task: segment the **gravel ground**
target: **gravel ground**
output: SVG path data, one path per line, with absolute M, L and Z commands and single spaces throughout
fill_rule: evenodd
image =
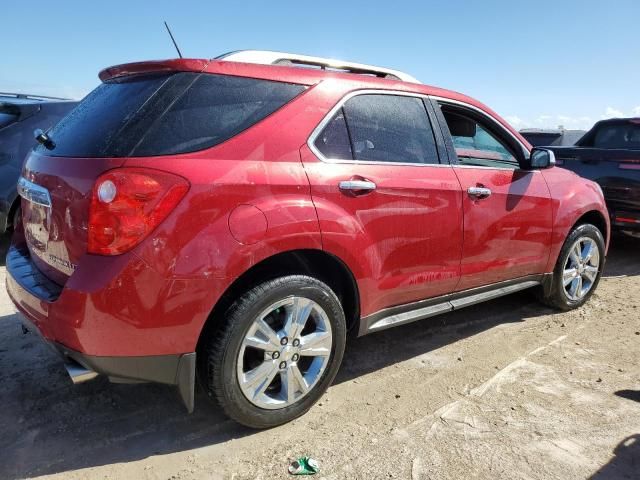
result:
M 58 359 L 34 334 L 23 335 L 4 288 L 0 293 L 0 479 L 43 476 L 47 478 L 202 479 L 287 478 L 286 468 L 291 458 L 309 453 L 321 465 L 320 479 L 461 479 L 593 479 L 640 478 L 640 239 L 615 237 L 602 282 L 589 304 L 575 311 L 560 314 L 538 304 L 528 291 L 432 319 L 350 341 L 342 368 L 334 385 L 307 415 L 287 425 L 258 433 L 231 423 L 198 393 L 195 414 L 186 415 L 173 389 L 156 385 L 114 385 L 100 379 L 73 387 Z

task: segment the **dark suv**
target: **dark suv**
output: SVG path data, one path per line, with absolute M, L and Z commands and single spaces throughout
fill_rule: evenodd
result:
M 35 143 L 34 136 L 34 130 L 39 129 L 46 130 L 55 124 L 72 109 L 76 106 L 78 102 L 59 98 L 20 94 L 0 93 L 0 235 L 12 226 L 19 209 L 19 202 L 16 187 L 24 159 Z
M 582 305 L 597 288 L 610 236 L 608 219 L 601 188 L 567 170 L 554 168 L 553 152 L 535 149 L 489 108 L 465 95 L 421 84 L 407 74 L 382 68 L 272 52 L 238 52 L 220 59 L 155 61 L 115 66 L 99 73 L 103 83 L 47 134 L 26 161 L 18 186 L 24 211 L 7 256 L 7 289 L 29 329 L 37 329 L 61 353 L 72 379 L 80 382 L 102 374 L 116 381 L 154 381 L 177 386 L 188 408 L 193 409 L 196 380 L 232 419 L 254 427 L 270 427 L 290 420 L 306 412 L 330 385 L 342 361 L 347 332 L 363 335 L 444 313 L 526 288 L 535 288 L 543 302 L 565 311 Z
M 575 172 L 583 177 L 598 183 L 603 190 L 613 229 L 640 232 L 640 118 L 614 118 L 597 122 L 574 146 L 559 146 L 547 147 L 555 152 L 558 165 Z

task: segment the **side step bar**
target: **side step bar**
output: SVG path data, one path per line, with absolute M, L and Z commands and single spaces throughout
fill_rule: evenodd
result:
M 366 317 L 361 320 L 360 335 L 374 332 L 449 312 L 539 285 L 543 285 L 552 279 L 552 274 L 534 275 L 510 281 L 498 283 L 490 286 L 472 289 L 406 305 L 389 308 Z
M 98 373 L 92 370 L 90 370 L 82 366 L 78 363 L 70 359 L 66 359 L 64 363 L 65 368 L 71 379 L 74 384 L 82 383 L 93 379 L 97 377 Z

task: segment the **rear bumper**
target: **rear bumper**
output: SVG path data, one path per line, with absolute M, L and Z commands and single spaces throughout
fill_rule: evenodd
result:
M 199 279 L 179 281 L 163 278 L 135 256 L 111 258 L 89 256 L 62 287 L 43 275 L 31 261 L 28 249 L 15 244 L 10 247 L 6 261 L 7 270 L 6 283 L 7 292 L 21 315 L 26 328 L 41 335 L 44 339 L 63 359 L 71 378 L 77 383 L 103 374 L 115 382 L 154 382 L 177 386 L 189 412 L 193 409 L 195 378 L 195 347 L 202 327 L 211 309 L 211 290 Z
M 177 386 L 181 397 L 189 413 L 193 412 L 194 404 L 196 353 L 133 357 L 108 357 L 88 355 L 71 349 L 59 343 L 46 338 L 41 330 L 21 311 L 19 315 L 25 329 L 31 332 L 39 334 L 46 344 L 59 354 L 64 363 L 64 367 L 74 383 L 82 383 L 103 374 L 115 383 L 129 383 L 152 382 Z

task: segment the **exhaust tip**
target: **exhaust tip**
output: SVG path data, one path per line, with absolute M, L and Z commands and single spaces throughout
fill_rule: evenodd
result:
M 76 362 L 72 360 L 68 359 L 65 363 L 65 368 L 67 372 L 74 384 L 82 383 L 93 379 L 98 376 L 98 373 L 92 370 L 87 369 Z

